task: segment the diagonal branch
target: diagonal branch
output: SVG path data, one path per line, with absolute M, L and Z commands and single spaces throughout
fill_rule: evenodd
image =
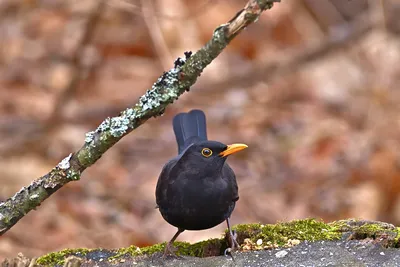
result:
M 152 117 L 156 117 L 164 113 L 165 108 L 193 85 L 205 67 L 211 63 L 223 50 L 233 38 L 250 24 L 256 21 L 263 11 L 272 7 L 274 2 L 280 2 L 280 0 L 249 0 L 247 4 L 233 19 L 217 28 L 208 43 L 193 55 L 189 52 L 185 52 L 185 59 L 178 58 L 174 64 L 174 68 L 163 74 L 151 88 L 139 100 L 135 105 L 121 112 L 119 116 L 105 119 L 96 130 L 86 134 L 85 142 L 81 149 L 69 155 L 47 174 L 35 180 L 28 186 L 23 188 L 13 196 L 0 204 L 0 236 L 6 232 L 30 211 L 38 206 L 46 199 L 64 185 L 71 181 L 79 180 L 83 171 L 97 161 L 105 152 L 126 135 Z

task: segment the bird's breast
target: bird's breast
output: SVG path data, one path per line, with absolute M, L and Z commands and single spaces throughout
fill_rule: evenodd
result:
M 171 224 L 175 226 L 190 230 L 206 229 L 214 226 L 220 223 L 229 217 L 235 205 L 229 184 L 224 179 L 210 179 L 206 178 L 200 179 L 176 179 L 174 183 L 170 184 L 167 191 L 167 199 L 165 206 L 161 205 L 159 207 L 164 218 Z

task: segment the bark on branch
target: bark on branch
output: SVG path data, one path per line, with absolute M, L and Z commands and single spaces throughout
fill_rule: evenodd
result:
M 237 13 L 235 17 L 227 23 L 220 26 L 216 29 L 207 44 L 194 54 L 186 51 L 184 59 L 179 58 L 175 61 L 174 68 L 164 73 L 144 95 L 140 97 L 137 103 L 123 111 L 118 116 L 105 119 L 95 130 L 86 134 L 85 142 L 81 149 L 65 158 L 47 174 L 35 180 L 28 186 L 23 188 L 13 196 L 0 204 L 0 236 L 6 232 L 30 211 L 38 206 L 52 194 L 68 182 L 79 180 L 83 171 L 97 161 L 105 152 L 126 135 L 152 117 L 156 117 L 162 114 L 166 107 L 192 86 L 206 66 L 212 62 L 223 50 L 233 38 L 250 24 L 256 21 L 263 11 L 271 8 L 274 2 L 280 2 L 280 0 L 249 0 L 245 7 Z

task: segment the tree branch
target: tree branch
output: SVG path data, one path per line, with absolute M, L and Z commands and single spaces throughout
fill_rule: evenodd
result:
M 164 113 L 165 108 L 193 85 L 205 67 L 209 64 L 219 55 L 232 39 L 250 24 L 256 21 L 263 11 L 272 7 L 274 2 L 280 2 L 280 0 L 249 0 L 246 6 L 229 22 L 220 26 L 215 30 L 211 39 L 208 43 L 193 55 L 189 52 L 185 52 L 185 59 L 178 58 L 174 64 L 174 68 L 163 74 L 145 94 L 141 96 L 137 104 L 121 112 L 119 116 L 105 119 L 96 130 L 86 134 L 85 142 L 81 149 L 69 155 L 47 174 L 35 180 L 28 186 L 23 188 L 13 196 L 0 204 L 0 236 L 6 232 L 30 211 L 38 206 L 46 199 L 64 185 L 71 181 L 79 180 L 83 171 L 97 161 L 103 154 L 123 137 L 152 117 L 158 116 Z

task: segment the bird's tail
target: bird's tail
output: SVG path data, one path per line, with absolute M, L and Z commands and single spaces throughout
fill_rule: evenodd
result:
M 184 149 L 190 145 L 195 142 L 202 141 L 207 139 L 206 118 L 204 112 L 200 110 L 193 110 L 187 113 L 180 113 L 175 116 L 173 120 L 173 127 L 177 142 L 178 146 L 178 152 L 181 153 Z

